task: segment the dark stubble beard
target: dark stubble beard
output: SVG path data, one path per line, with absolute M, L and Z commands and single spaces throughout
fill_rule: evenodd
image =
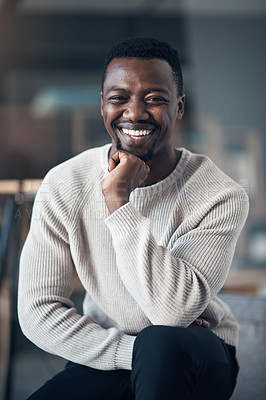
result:
M 119 150 L 127 152 L 136 156 L 142 160 L 146 163 L 153 158 L 154 154 L 155 144 L 156 146 L 156 141 L 154 142 L 152 146 L 148 151 L 146 154 L 142 155 L 136 155 L 134 152 L 124 148 L 123 147 L 119 138 L 116 135 L 116 146 L 117 150 Z

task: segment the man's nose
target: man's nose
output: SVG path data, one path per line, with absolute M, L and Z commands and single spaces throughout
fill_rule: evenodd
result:
M 150 117 L 147 110 L 147 106 L 144 100 L 132 99 L 127 103 L 126 108 L 123 113 L 123 116 L 128 119 L 132 121 L 137 121 L 146 120 Z

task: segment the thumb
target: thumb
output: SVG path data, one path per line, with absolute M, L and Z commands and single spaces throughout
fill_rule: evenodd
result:
M 118 162 L 112 157 L 110 157 L 109 162 L 109 169 L 108 167 L 109 172 L 110 172 L 116 168 L 116 167 L 119 163 L 119 160 Z

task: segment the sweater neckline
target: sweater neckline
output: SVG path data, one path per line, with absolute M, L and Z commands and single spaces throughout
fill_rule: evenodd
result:
M 176 166 L 172 172 L 164 179 L 152 185 L 147 186 L 143 187 L 137 187 L 132 191 L 131 196 L 145 196 L 160 192 L 168 187 L 177 181 L 182 176 L 191 156 L 191 152 L 187 149 L 182 147 L 177 149 L 181 151 L 181 156 Z M 104 146 L 102 154 L 102 163 L 104 175 L 104 179 L 108 174 L 108 154 L 112 144 L 108 144 Z

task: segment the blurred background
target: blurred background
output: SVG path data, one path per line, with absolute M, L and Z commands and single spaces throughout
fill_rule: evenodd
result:
M 0 0 L 0 253 L 0 398 L 6 400 L 19 400 L 25 398 L 64 365 L 64 360 L 54 357 L 50 358 L 32 345 L 22 336 L 17 321 L 16 307 L 18 259 L 28 229 L 34 196 L 41 180 L 50 168 L 84 150 L 110 142 L 99 113 L 102 68 L 105 55 L 112 45 L 125 38 L 136 36 L 150 36 L 167 41 L 179 51 L 184 74 L 184 86 L 187 100 L 185 117 L 176 129 L 175 144 L 209 155 L 218 166 L 245 188 L 250 198 L 251 208 L 246 226 L 239 240 L 232 268 L 223 290 L 227 293 L 242 293 L 254 296 L 266 296 L 266 155 L 266 104 L 265 85 L 266 57 L 265 53 L 266 25 L 266 3 L 262 0 L 183 0 L 112 0 Z M 74 297 L 79 306 L 82 292 L 77 281 Z

